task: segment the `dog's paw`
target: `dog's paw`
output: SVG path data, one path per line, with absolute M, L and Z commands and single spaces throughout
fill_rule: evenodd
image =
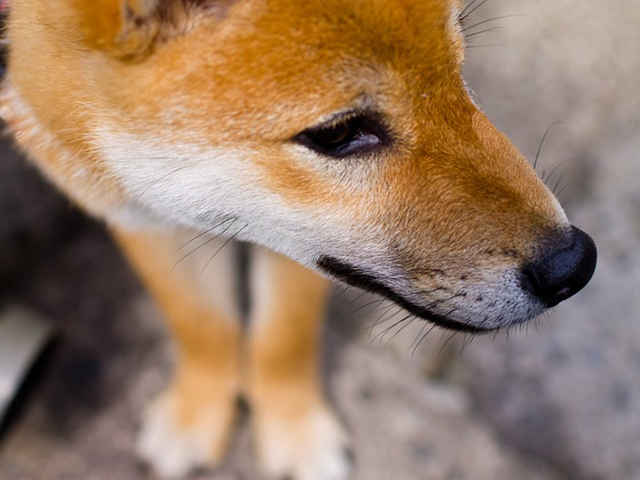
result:
M 255 419 L 258 451 L 259 459 L 265 472 L 277 479 L 284 478 L 296 480 L 348 480 L 353 461 L 347 435 L 339 422 L 327 408 L 319 408 L 303 415 L 294 417 L 264 413 Z
M 137 449 L 139 457 L 147 463 L 159 477 L 171 479 L 183 477 L 195 469 L 205 467 L 209 468 L 217 465 L 223 458 L 227 447 L 234 416 L 233 403 L 213 406 L 199 407 L 197 411 L 185 412 L 184 407 L 172 395 L 165 395 L 155 402 L 145 415 L 143 427 L 139 435 Z

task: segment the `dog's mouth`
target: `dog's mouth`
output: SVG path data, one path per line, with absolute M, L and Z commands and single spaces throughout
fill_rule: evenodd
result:
M 384 284 L 372 275 L 352 265 L 332 257 L 327 256 L 323 256 L 318 259 L 317 264 L 321 270 L 337 279 L 356 287 L 383 296 L 392 301 L 412 314 L 445 329 L 462 332 L 473 333 L 485 333 L 495 330 L 492 328 L 485 328 L 463 323 L 433 312 L 427 308 L 417 305 L 392 289 L 392 288 Z

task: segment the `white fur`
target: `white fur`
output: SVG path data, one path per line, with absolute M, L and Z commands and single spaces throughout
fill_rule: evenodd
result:
M 412 294 L 416 287 L 406 280 L 406 275 L 391 263 L 384 242 L 384 234 L 373 226 L 354 226 L 338 212 L 332 211 L 321 206 L 300 208 L 286 203 L 278 194 L 261 187 L 261 178 L 251 169 L 253 150 L 214 148 L 190 144 L 163 144 L 161 140 L 151 140 L 124 133 L 116 133 L 104 128 L 95 135 L 100 149 L 114 173 L 130 194 L 132 200 L 112 216 L 111 221 L 137 223 L 142 227 L 159 219 L 196 230 L 258 243 L 285 254 L 313 268 L 319 255 L 328 255 L 343 259 L 371 273 L 419 306 L 428 306 L 431 311 L 462 323 L 475 323 L 487 328 L 500 327 L 529 320 L 541 312 L 541 308 L 521 290 L 515 269 L 488 270 L 482 271 L 482 281 L 460 285 L 449 291 L 436 292 L 427 296 Z M 311 162 L 312 158 L 303 155 L 302 162 Z M 221 223 L 221 219 L 233 217 L 234 221 Z M 466 294 L 452 298 L 452 292 Z M 483 301 L 473 301 L 481 296 Z M 563 212 L 558 203 L 558 212 Z
M 181 478 L 195 468 L 210 464 L 212 460 L 213 443 L 219 440 L 215 437 L 221 433 L 218 429 L 224 428 L 217 424 L 213 418 L 203 418 L 196 424 L 187 429 L 178 426 L 175 422 L 172 412 L 172 407 L 167 397 L 159 401 L 147 412 L 143 429 L 138 439 L 137 451 L 140 457 L 147 461 L 161 478 Z M 219 412 L 211 411 L 213 417 Z
M 454 4 L 451 8 L 450 13 L 449 20 L 447 24 L 447 30 L 452 43 L 459 50 L 456 54 L 459 62 L 462 62 L 464 56 L 464 52 L 463 50 L 465 43 L 464 35 L 459 21 L 459 17 L 461 13 L 461 10 L 458 5 Z
M 146 228 L 148 224 L 162 222 L 216 234 L 220 234 L 258 243 L 290 256 L 303 263 L 312 266 L 323 245 L 334 243 L 338 238 L 349 239 L 348 232 L 338 232 L 343 221 L 335 212 L 328 212 L 320 206 L 303 210 L 299 206 L 289 205 L 277 194 L 260 187 L 261 179 L 255 169 L 250 169 L 250 157 L 257 154 L 249 149 L 208 148 L 192 144 L 164 144 L 159 140 L 142 139 L 134 135 L 114 132 L 104 128 L 95 133 L 95 141 L 101 154 L 118 180 L 129 193 L 131 200 L 109 216 L 109 221 L 117 223 L 125 222 L 129 228 Z M 226 230 L 227 224 L 211 229 L 227 216 L 238 219 L 232 229 Z
M 270 417 L 262 420 L 257 430 L 259 437 L 258 442 L 260 459 L 266 472 L 276 478 L 291 476 L 297 480 L 347 480 L 352 466 L 346 453 L 347 436 L 335 418 L 328 410 L 320 409 L 294 421 Z

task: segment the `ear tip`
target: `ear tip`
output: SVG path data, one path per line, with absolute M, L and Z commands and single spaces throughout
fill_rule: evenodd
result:
M 150 50 L 159 29 L 159 19 L 154 18 L 156 8 L 158 4 L 158 0 L 103 0 L 92 2 L 75 0 L 76 9 L 80 16 L 86 42 L 91 48 L 104 51 L 112 56 L 120 58 L 136 58 L 144 55 Z
M 128 0 L 124 2 L 127 6 L 135 15 L 140 16 L 148 16 L 152 14 L 157 8 L 160 2 L 159 0 Z

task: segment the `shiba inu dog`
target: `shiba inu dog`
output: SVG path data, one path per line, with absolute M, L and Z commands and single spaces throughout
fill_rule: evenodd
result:
M 458 0 L 12 0 L 8 25 L 9 63 L 2 89 L 0 111 L 17 141 L 52 182 L 93 215 L 103 218 L 162 308 L 177 349 L 176 373 L 170 387 L 148 410 L 139 445 L 141 454 L 162 477 L 178 477 L 201 465 L 215 465 L 225 454 L 233 424 L 236 397 L 242 393 L 250 401 L 258 456 L 267 474 L 306 480 L 346 479 L 349 474 L 348 437 L 323 396 L 318 358 L 329 276 L 387 297 L 417 317 L 446 328 L 471 332 L 491 331 L 525 322 L 584 288 L 595 270 L 596 248 L 589 236 L 571 225 L 556 199 L 524 158 L 475 105 L 462 78 L 466 20 L 478 3 L 465 6 Z M 254 243 L 250 283 L 252 298 L 249 327 L 242 328 L 233 287 L 234 268 L 225 247 L 233 238 Z

